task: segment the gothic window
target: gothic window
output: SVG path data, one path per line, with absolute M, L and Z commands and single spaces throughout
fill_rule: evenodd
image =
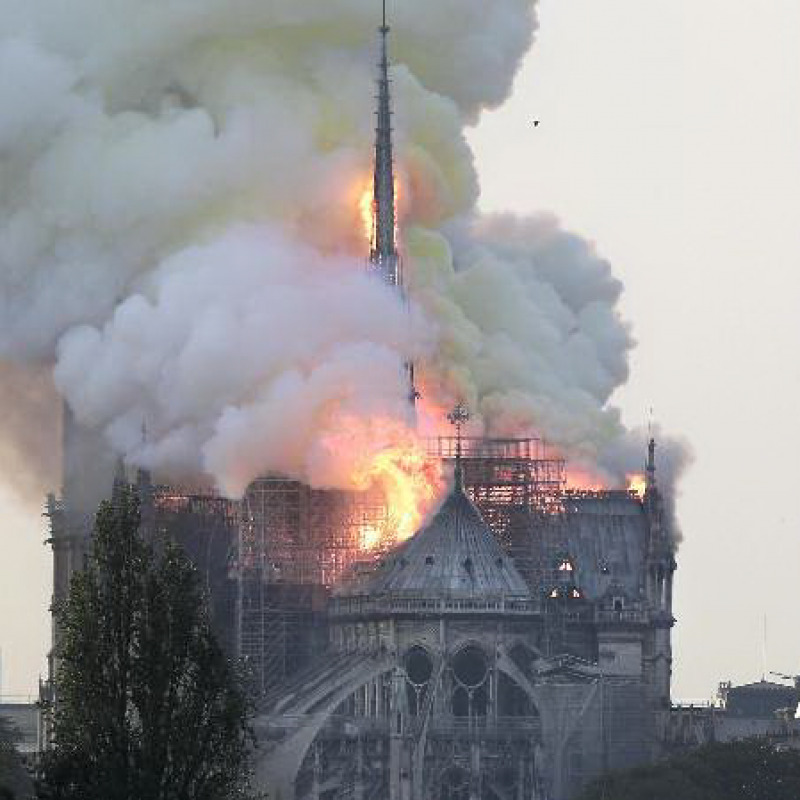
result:
M 485 681 L 488 673 L 488 665 L 486 657 L 482 650 L 475 646 L 470 645 L 459 651 L 453 660 L 452 666 L 455 677 L 463 685 L 469 687 L 476 687 Z
M 425 700 L 429 691 L 429 685 L 433 672 L 433 661 L 427 650 L 419 645 L 415 645 L 405 654 L 404 665 L 408 681 L 407 690 L 407 697 L 410 711 L 413 716 L 417 716 L 422 712 Z
M 454 687 L 451 699 L 452 714 L 457 717 L 485 717 L 489 710 L 489 696 L 488 692 L 489 666 L 487 658 L 483 651 L 475 645 L 469 645 L 457 653 L 451 662 L 451 669 Z
M 425 684 L 430 680 L 433 669 L 432 659 L 427 650 L 420 646 L 416 645 L 409 650 L 405 657 L 405 668 L 410 681 L 416 685 L 421 685 Z

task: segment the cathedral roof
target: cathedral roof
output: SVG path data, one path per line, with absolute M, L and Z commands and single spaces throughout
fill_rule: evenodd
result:
M 487 525 L 476 507 L 465 493 L 458 480 L 456 485 L 432 520 L 408 541 L 389 554 L 367 583 L 358 588 L 369 594 L 458 595 L 476 596 L 485 595 L 502 595 L 526 598 L 530 596 L 526 583 Z

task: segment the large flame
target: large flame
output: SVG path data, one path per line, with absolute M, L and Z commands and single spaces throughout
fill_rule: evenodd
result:
M 373 549 L 378 546 L 404 541 L 414 534 L 443 489 L 441 466 L 438 461 L 430 458 L 422 441 L 411 431 L 395 431 L 389 431 L 391 442 L 374 453 L 359 466 L 352 477 L 356 488 L 367 489 L 377 484 L 381 487 L 386 500 L 387 512 L 387 526 L 379 538 L 362 536 L 362 545 L 367 549 Z
M 429 456 L 424 439 L 411 427 L 393 419 L 372 416 L 367 418 L 351 417 L 339 418 L 332 433 L 324 437 L 323 446 L 329 453 L 335 453 L 337 462 L 345 464 L 348 471 L 350 486 L 356 490 L 379 489 L 383 495 L 386 509 L 385 523 L 379 527 L 371 523 L 365 524 L 359 532 L 360 545 L 363 550 L 368 551 L 385 548 L 407 539 L 416 532 L 444 489 L 441 461 Z

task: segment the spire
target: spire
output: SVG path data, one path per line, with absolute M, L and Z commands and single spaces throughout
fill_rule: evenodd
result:
M 646 488 L 648 491 L 656 488 L 656 477 L 655 454 L 656 444 L 654 438 L 650 438 L 648 446 L 648 456 L 646 464 Z
M 462 439 L 462 426 L 469 420 L 470 416 L 463 404 L 459 403 L 448 415 L 448 419 L 451 424 L 455 426 L 457 439 L 456 444 L 455 487 L 457 491 L 463 491 Z
M 386 0 L 383 0 L 382 26 L 378 29 L 381 36 L 381 55 L 379 64 L 377 124 L 376 131 L 373 202 L 374 206 L 375 231 L 370 256 L 370 264 L 388 284 L 402 287 L 395 237 L 396 217 L 392 132 L 392 116 L 389 74 L 388 39 L 390 30 L 386 15 Z
M 651 437 L 648 443 L 648 455 L 646 465 L 646 485 L 644 497 L 644 504 L 652 523 L 653 533 L 651 544 L 665 545 L 667 532 L 664 523 L 664 510 L 663 499 L 657 486 L 655 457 L 656 445 L 655 439 Z
M 139 490 L 140 499 L 143 499 L 144 495 L 149 492 L 152 487 L 152 477 L 150 471 L 146 468 L 140 466 L 137 472 L 137 486 Z M 147 448 L 148 442 L 148 435 L 146 419 L 143 418 L 141 429 L 141 446 L 143 451 Z
M 378 99 L 373 188 L 373 209 L 374 229 L 370 253 L 370 267 L 386 283 L 397 288 L 404 295 L 401 261 L 397 250 L 396 233 L 397 219 L 392 132 L 391 93 L 389 75 L 388 41 L 390 30 L 387 20 L 386 0 L 382 0 L 382 23 L 379 29 L 381 40 L 378 83 Z M 414 363 L 409 361 L 404 365 L 408 384 L 408 400 L 413 410 L 420 395 L 417 390 Z

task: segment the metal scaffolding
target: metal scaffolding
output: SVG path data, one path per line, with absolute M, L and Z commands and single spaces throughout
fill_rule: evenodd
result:
M 516 566 L 534 592 L 538 594 L 542 586 L 547 585 L 564 538 L 562 504 L 566 483 L 566 467 L 564 459 L 553 455 L 545 442 L 536 438 L 473 438 L 462 438 L 462 457 L 465 488 L 492 529 L 514 560 Z M 428 454 L 447 463 L 455 462 L 457 437 L 439 437 L 428 442 Z
M 240 501 L 227 500 L 211 493 L 189 493 L 168 486 L 145 489 L 151 499 L 142 506 L 153 530 L 171 534 L 186 547 L 202 574 L 212 597 L 215 621 L 227 645 L 249 664 L 257 693 L 264 693 L 306 664 L 324 629 L 324 610 L 329 590 L 351 572 L 369 570 L 393 544 L 386 500 L 381 490 L 355 491 L 313 489 L 302 482 L 276 477 L 256 479 Z M 535 438 L 512 439 L 462 438 L 464 486 L 537 598 L 558 580 L 557 562 L 566 552 L 566 525 L 572 502 L 590 495 L 566 490 L 565 460 L 551 454 L 545 442 Z M 455 462 L 457 437 L 440 437 L 427 442 L 428 457 L 447 466 Z
M 237 562 L 238 590 L 237 614 L 238 652 L 250 665 L 258 691 L 263 693 L 302 666 L 313 646 L 326 592 L 351 570 L 368 569 L 394 543 L 387 529 L 390 516 L 383 493 L 377 489 L 363 492 L 313 489 L 297 481 L 268 476 L 251 484 L 241 504 Z M 554 535 L 543 535 L 542 526 L 560 525 L 560 502 L 566 481 L 565 461 L 550 454 L 545 443 L 538 439 L 498 439 L 470 438 L 462 440 L 465 487 L 532 586 L 541 586 L 544 571 L 552 568 Z M 447 465 L 455 461 L 457 437 L 441 437 L 428 441 L 428 457 Z M 380 532 L 382 546 L 371 550 L 365 545 Z
M 363 492 L 313 489 L 303 483 L 279 478 L 260 478 L 249 487 L 241 503 L 237 562 L 238 584 L 237 622 L 239 655 L 249 664 L 257 692 L 262 693 L 301 667 L 308 659 L 314 645 L 328 590 L 351 569 L 380 556 L 380 550 L 367 550 L 366 539 L 387 526 L 386 500 L 378 490 Z

